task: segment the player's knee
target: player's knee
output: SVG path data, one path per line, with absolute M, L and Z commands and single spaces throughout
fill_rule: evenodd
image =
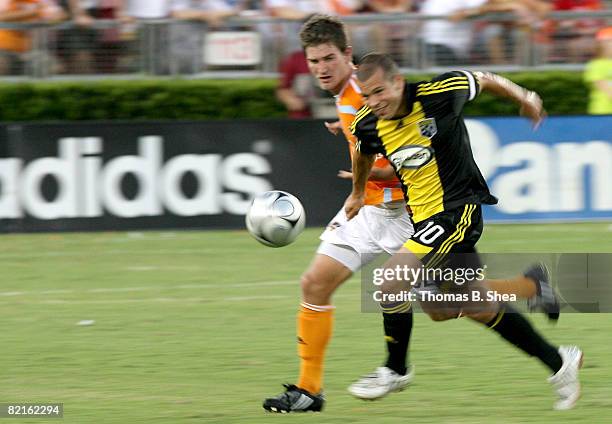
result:
M 309 272 L 306 272 L 301 276 L 300 281 L 301 290 L 303 294 L 305 294 L 315 290 L 316 283 L 315 280 Z
M 308 271 L 301 276 L 300 284 L 302 293 L 305 298 L 319 297 L 328 295 L 331 289 L 331 285 L 326 279 L 316 275 L 312 272 Z

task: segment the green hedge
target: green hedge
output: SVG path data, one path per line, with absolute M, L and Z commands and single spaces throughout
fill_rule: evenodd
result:
M 589 90 L 583 81 L 582 72 L 555 72 L 503 74 L 518 84 L 539 93 L 544 101 L 544 105 L 549 115 L 587 114 Z M 479 96 L 478 100 L 468 106 L 465 114 L 474 115 L 513 115 L 518 113 L 518 107 L 509 101 L 500 101 L 500 99 L 486 93 Z
M 285 113 L 283 106 L 275 99 L 274 90 L 276 82 L 271 80 L 139 80 L 135 81 L 53 82 L 7 83 L 0 84 L 0 121 L 83 120 L 126 119 L 133 120 L 156 119 L 203 119 L 284 117 Z M 537 90 L 543 97 L 549 114 L 581 114 L 586 112 L 587 92 L 580 73 L 555 72 L 508 74 L 514 81 L 531 89 Z M 470 115 L 507 115 L 516 113 L 516 106 L 484 94 L 465 111 Z M 409 79 L 424 79 L 414 76 Z

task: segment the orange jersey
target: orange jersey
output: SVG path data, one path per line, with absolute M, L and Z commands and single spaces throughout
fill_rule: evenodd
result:
M 26 30 L 22 31 L 18 30 L 4 30 L 0 30 L 0 50 L 10 51 L 16 53 L 22 53 L 31 49 L 31 30 Z M 0 0 L 0 12 L 32 11 L 38 17 L 39 5 L 39 0 Z M 36 20 L 36 16 L 29 19 L 24 19 L 14 22 L 27 22 Z
M 355 78 L 354 74 L 336 97 L 336 106 L 339 118 L 342 124 L 342 130 L 349 144 L 351 159 L 355 150 L 356 139 L 350 130 L 350 126 L 354 119 L 357 112 L 364 104 L 360 89 Z M 393 201 L 404 199 L 404 194 L 398 179 L 394 178 L 393 180 L 383 181 L 368 181 L 366 185 L 366 193 L 365 204 L 370 205 L 376 205 Z M 373 166 L 379 168 L 390 166 L 388 160 L 379 154 Z

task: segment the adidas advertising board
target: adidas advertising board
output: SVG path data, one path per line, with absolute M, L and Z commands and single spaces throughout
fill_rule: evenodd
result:
M 347 155 L 345 143 L 331 143 L 326 129 L 310 122 L 293 123 L 285 120 L 275 122 L 243 121 L 219 122 L 29 124 L 0 127 L 0 226 L 4 231 L 87 230 L 170 228 L 235 228 L 244 226 L 244 216 L 255 194 L 274 189 L 290 189 L 315 207 L 308 219 L 316 225 L 325 225 L 329 217 L 320 205 L 340 201 L 333 194 L 350 188 L 350 183 L 335 178 L 338 168 L 346 167 Z M 330 192 L 313 194 L 323 174 L 331 176 Z M 321 160 L 320 154 L 331 154 L 331 158 Z
M 350 182 L 336 178 L 336 171 L 350 167 L 345 141 L 326 132 L 321 121 L 257 120 L 186 122 L 21 124 L 0 127 L 0 228 L 4 231 L 29 231 L 194 228 L 241 228 L 246 211 L 254 194 L 272 189 L 289 190 L 302 200 L 309 216 L 309 225 L 324 226 L 341 206 L 350 188 Z M 484 207 L 485 220 L 509 222 L 612 218 L 612 117 L 549 117 L 537 132 L 532 131 L 527 121 L 521 118 L 482 118 L 466 120 L 475 158 L 494 195 L 500 199 L 499 205 Z M 409 148 L 397 153 L 392 159 L 407 166 L 426 166 L 434 152 L 421 148 Z M 427 123 L 425 130 L 433 132 L 434 123 Z
M 569 117 L 549 117 L 535 133 L 526 119 L 514 117 L 510 118 L 488 118 L 470 119 L 466 121 L 475 158 L 493 194 L 500 199 L 498 205 L 484 207 L 484 218 L 488 221 L 524 222 L 529 221 L 595 220 L 612 218 L 612 116 L 573 116 Z

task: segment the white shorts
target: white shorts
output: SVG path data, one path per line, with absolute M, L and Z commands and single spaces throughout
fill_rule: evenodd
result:
M 367 264 L 383 253 L 392 254 L 398 251 L 414 232 L 412 222 L 406 210 L 404 202 L 397 202 L 390 207 L 364 206 L 352 220 L 348 221 L 343 207 L 331 221 L 320 237 L 322 241 L 317 251 L 338 261 L 354 272 Z

